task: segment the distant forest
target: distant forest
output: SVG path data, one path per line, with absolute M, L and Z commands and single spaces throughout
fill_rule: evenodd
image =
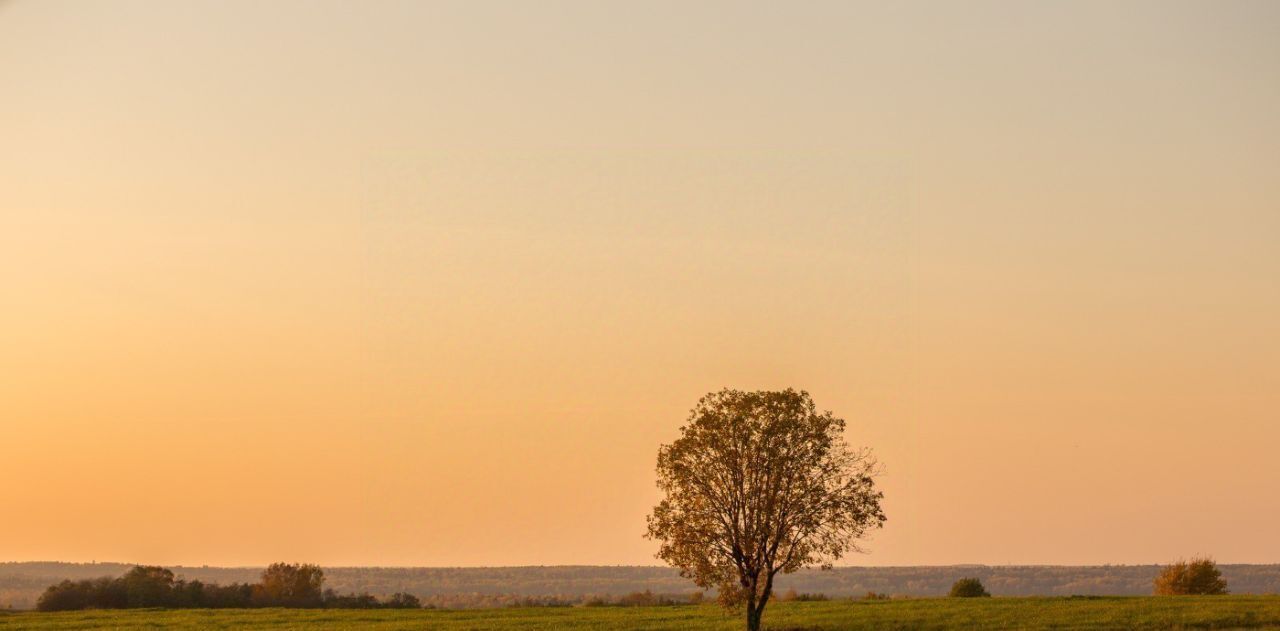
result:
M 326 586 L 340 592 L 365 593 L 384 598 L 400 592 L 417 596 L 424 605 L 446 608 L 500 607 L 521 604 L 580 604 L 602 599 L 614 601 L 639 591 L 686 598 L 697 589 L 670 568 L 625 566 L 549 566 L 545 567 L 458 568 L 378 568 L 344 567 L 324 568 Z M 830 571 L 806 570 L 779 578 L 779 593 L 788 590 L 837 598 L 860 597 L 870 591 L 895 596 L 944 596 L 959 577 L 977 577 L 994 596 L 1149 595 L 1159 566 L 970 566 L 868 567 L 837 568 Z M 36 563 L 0 563 L 0 608 L 30 609 L 48 586 L 61 581 L 123 575 L 133 564 L 109 564 Z M 1219 565 L 1231 593 L 1280 593 L 1280 565 Z M 174 574 L 187 580 L 226 584 L 257 582 L 264 569 L 260 567 L 232 568 L 172 566 Z

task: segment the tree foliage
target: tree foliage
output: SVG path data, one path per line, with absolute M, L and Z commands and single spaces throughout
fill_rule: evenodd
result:
M 128 606 L 135 608 L 158 607 L 166 606 L 175 581 L 173 572 L 165 568 L 157 566 L 136 566 L 121 578 Z
M 701 398 L 676 441 L 660 449 L 657 462 L 658 486 L 666 495 L 649 516 L 647 536 L 661 542 L 658 557 L 674 566 L 703 589 L 718 588 L 722 604 L 728 607 L 745 606 L 748 629 L 757 630 L 778 573 L 790 573 L 807 566 L 828 567 L 847 553 L 860 550 L 855 542 L 886 520 L 880 505 L 883 496 L 874 486 L 875 464 L 866 450 L 850 450 L 844 439 L 845 422 L 828 412 L 818 412 L 808 393 L 796 390 L 748 392 L 726 389 Z
M 1227 593 L 1227 582 L 1221 578 L 1221 574 L 1212 558 L 1196 558 L 1189 561 L 1179 561 L 1163 568 L 1154 581 L 1154 594 L 1159 595 L 1221 595 Z
M 273 563 L 263 573 L 259 585 L 255 586 L 254 595 L 256 599 L 279 606 L 292 607 L 319 607 L 322 603 L 322 588 L 324 580 L 323 572 L 318 566 L 309 564 L 297 564 Z
M 986 589 L 978 578 L 961 578 L 953 584 L 948 595 L 952 597 L 972 598 L 973 597 L 990 597 L 991 595 Z

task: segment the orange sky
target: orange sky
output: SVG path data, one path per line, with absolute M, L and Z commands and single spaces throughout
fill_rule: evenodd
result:
M 1160 562 L 1202 552 L 1226 562 L 1280 562 L 1277 448 L 1280 435 L 1280 5 L 1270 2 L 744 4 L 740 3 L 15 2 L 0 4 L 0 560 L 99 560 L 226 565 L 286 561 L 396 565 L 653 564 L 654 545 L 639 536 L 654 501 L 653 460 L 702 393 L 721 388 L 802 388 L 850 422 L 850 441 L 874 448 L 885 465 L 887 526 L 851 564 Z

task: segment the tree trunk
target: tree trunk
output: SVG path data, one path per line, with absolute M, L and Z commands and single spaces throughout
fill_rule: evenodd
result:
M 773 579 L 773 574 L 769 572 L 763 592 L 758 598 L 751 598 L 748 605 L 748 631 L 760 631 L 764 611 L 771 594 Z M 753 581 L 753 594 L 754 590 L 755 581 Z

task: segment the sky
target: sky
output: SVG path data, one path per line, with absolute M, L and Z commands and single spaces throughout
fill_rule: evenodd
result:
M 293 560 L 335 565 L 657 564 L 644 519 L 656 500 L 654 459 L 707 391 L 796 387 L 848 422 L 848 442 L 875 450 L 888 522 L 847 565 L 1156 563 L 1206 553 L 1223 562 L 1280 562 L 1280 466 L 1280 23 L 1276 2 L 437 2 L 9 1 L 0 12 L 0 559 L 247 565 Z

